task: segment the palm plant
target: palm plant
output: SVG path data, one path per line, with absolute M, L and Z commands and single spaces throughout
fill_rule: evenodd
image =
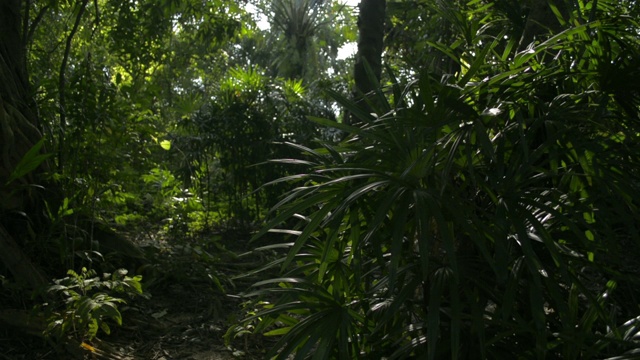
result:
M 331 50 L 334 58 L 337 53 L 337 39 L 328 29 L 328 10 L 329 4 L 316 0 L 278 0 L 271 3 L 271 10 L 272 34 L 278 38 L 275 42 L 275 46 L 279 48 L 278 55 L 274 59 L 274 64 L 280 76 L 291 79 L 304 79 L 310 82 L 318 76 L 320 60 L 318 53 L 322 47 L 317 44 L 322 41 Z
M 271 353 L 280 360 L 295 352 L 296 359 L 403 358 L 529 358 L 631 358 L 640 347 L 633 339 L 638 332 L 639 265 L 633 254 L 640 248 L 637 201 L 640 195 L 638 132 L 639 89 L 634 85 L 623 92 L 622 78 L 639 80 L 634 65 L 640 57 L 639 24 L 613 1 L 579 2 L 566 19 L 556 12 L 565 29 L 518 51 L 520 39 L 508 33 L 513 30 L 492 4 L 473 0 L 456 27 L 461 40 L 451 44 L 432 44 L 461 66 L 459 73 L 446 77 L 426 72 L 405 83 L 395 80 L 389 90 L 377 92 L 375 116 L 339 95 L 335 97 L 366 125 L 358 128 L 313 118 L 322 125 L 337 127 L 350 134 L 343 142 L 314 149 L 296 145 L 304 158 L 283 160 L 307 170 L 280 180 L 297 185 L 272 209 L 272 216 L 258 236 L 270 231 L 288 234 L 293 241 L 279 245 L 289 248 L 286 256 L 269 265 L 281 267 L 283 277 L 257 283 L 250 295 L 262 299 L 263 309 L 245 321 L 260 321 L 256 330 L 281 337 Z M 440 3 L 433 11 L 453 11 Z

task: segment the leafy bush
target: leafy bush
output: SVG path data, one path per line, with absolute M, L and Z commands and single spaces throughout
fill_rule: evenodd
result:
M 265 166 L 255 166 L 277 156 L 285 156 L 283 152 L 290 149 L 275 145 L 284 141 L 307 142 L 320 134 L 316 125 L 306 121 L 305 116 L 320 111 L 328 112 L 327 106 L 310 97 L 301 81 L 268 78 L 259 67 L 245 69 L 238 67 L 231 70 L 214 95 L 213 99 L 192 116 L 183 118 L 176 134 L 174 144 L 182 156 L 181 165 L 175 172 L 187 184 L 192 184 L 206 209 L 220 212 L 220 220 L 228 224 L 236 222 L 245 227 L 263 216 L 267 209 L 276 202 L 277 190 L 259 188 L 262 183 L 276 179 L 284 174 L 284 169 L 278 164 L 271 163 Z
M 272 217 L 258 236 L 270 231 L 288 234 L 293 240 L 282 245 L 290 249 L 286 256 L 270 265 L 282 267 L 283 277 L 259 282 L 248 296 L 258 298 L 262 309 L 245 319 L 245 324 L 257 322 L 256 331 L 279 338 L 270 355 L 282 360 L 295 353 L 297 358 L 329 359 L 368 358 L 513 358 L 601 358 L 626 354 L 620 358 L 630 358 L 640 347 L 636 341 L 640 274 L 635 256 L 640 248 L 637 217 L 640 194 L 638 124 L 639 91 L 635 87 L 623 96 L 615 77 L 624 75 L 640 80 L 628 66 L 640 55 L 636 21 L 627 17 L 611 19 L 610 8 L 576 9 L 567 29 L 543 41 L 518 51 L 518 41 L 499 26 L 506 19 L 473 12 L 458 17 L 465 41 L 455 42 L 460 51 L 445 53 L 461 66 L 460 74 L 441 77 L 428 71 L 401 85 L 397 80 L 387 91 L 376 94 L 377 115 L 372 116 L 345 98 L 335 97 L 365 124 L 359 128 L 314 118 L 317 123 L 338 128 L 350 134 L 344 142 L 315 149 L 296 146 L 305 157 L 292 162 L 307 169 L 283 180 L 297 185 L 272 209 Z M 445 52 L 448 44 L 433 44 Z
M 121 294 L 133 297 L 143 294 L 140 276 L 129 277 L 126 270 L 122 269 L 118 270 L 112 274 L 104 274 L 102 280 L 96 276 L 96 271 L 83 268 L 80 274 L 72 270 L 67 271 L 68 277 L 61 279 L 55 280 L 55 285 L 48 287 L 48 292 L 58 296 L 60 303 L 46 304 L 43 309 L 49 313 L 48 324 L 45 334 L 58 340 L 62 340 L 69 336 L 75 337 L 82 340 L 92 340 L 101 329 L 105 334 L 111 334 L 111 329 L 107 320 L 113 321 L 118 325 L 122 325 L 122 315 L 118 308 L 119 304 L 127 303 L 123 298 L 113 296 L 116 294 Z

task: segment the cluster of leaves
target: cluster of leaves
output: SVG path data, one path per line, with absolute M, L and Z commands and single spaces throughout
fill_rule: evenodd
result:
M 334 79 L 350 72 L 349 62 L 338 56 L 339 49 L 346 44 L 355 41 L 357 36 L 353 11 L 339 1 L 293 0 L 277 0 L 275 1 L 256 1 L 256 7 L 269 21 L 271 27 L 260 36 L 254 37 L 255 44 L 254 51 L 258 52 L 251 62 L 269 70 L 270 75 L 291 79 L 301 79 L 306 86 L 316 83 L 320 79 Z
M 316 137 L 322 136 L 316 125 L 308 121 L 305 116 L 312 113 L 327 113 L 328 105 L 321 100 L 308 100 L 307 90 L 299 80 L 270 79 L 258 68 L 243 69 L 238 67 L 230 70 L 226 79 L 220 85 L 212 100 L 191 117 L 186 117 L 181 121 L 179 130 L 174 136 L 173 147 L 181 156 L 179 169 L 174 170 L 184 182 L 191 185 L 210 211 L 218 210 L 221 214 L 220 221 L 234 219 L 244 223 L 255 221 L 264 213 L 266 208 L 274 204 L 279 189 L 258 190 L 261 184 L 282 176 L 284 170 L 276 164 L 265 166 L 255 166 L 275 157 L 282 156 L 288 149 L 276 144 L 287 141 L 307 142 Z
M 257 70 L 243 71 L 247 63 L 256 64 L 265 61 L 270 68 L 276 55 L 259 52 L 274 45 L 262 43 L 258 48 L 245 42 L 262 40 L 264 34 L 250 29 L 250 15 L 234 1 L 166 1 L 160 2 L 119 0 L 102 4 L 81 2 L 56 4 L 54 8 L 38 8 L 44 26 L 36 27 L 30 61 L 33 70 L 30 75 L 38 87 L 38 100 L 45 125 L 52 129 L 48 140 L 58 166 L 51 176 L 71 201 L 70 207 L 120 225 L 164 221 L 172 229 L 185 230 L 185 223 L 194 222 L 194 229 L 238 217 L 243 221 L 258 217 L 266 195 L 247 196 L 261 183 L 278 176 L 263 174 L 265 170 L 247 167 L 265 160 L 273 152 L 271 142 L 282 140 L 279 134 L 285 133 L 299 140 L 314 137 L 317 131 L 300 119 L 310 113 L 326 113 L 328 101 L 311 95 L 299 80 L 272 80 Z M 315 75 L 325 78 L 321 57 L 313 61 L 318 65 L 308 72 L 314 88 L 320 86 Z M 67 24 L 82 7 L 85 16 L 78 17 L 78 32 L 73 34 L 58 24 Z M 316 44 L 315 33 L 300 35 Z M 64 54 L 63 40 L 69 40 L 69 52 Z M 64 197 L 50 201 L 56 208 Z M 309 48 L 309 56 L 324 46 Z M 323 24 L 325 39 L 332 32 Z M 347 39 L 340 38 L 332 50 Z M 160 187 L 152 185 L 157 181 L 165 181 Z M 66 66 L 59 66 L 67 56 Z
M 164 1 L 160 2 L 119 0 L 104 3 L 81 1 L 29 3 L 27 14 L 34 17 L 29 59 L 30 77 L 37 90 L 37 98 L 43 126 L 52 135 L 46 138 L 57 166 L 51 168 L 51 178 L 64 191 L 59 199 L 49 199 L 54 208 L 65 196 L 72 200 L 72 207 L 111 222 L 116 216 L 121 223 L 147 220 L 142 211 L 150 195 L 156 204 L 179 196 L 172 194 L 167 199 L 159 200 L 160 191 L 151 191 L 147 183 L 140 181 L 141 176 L 165 169 L 162 163 L 165 152 L 158 145 L 177 119 L 193 110 L 190 94 L 202 94 L 202 87 L 217 79 L 226 63 L 217 59 L 223 50 L 242 28 L 241 15 L 245 12 L 233 1 Z M 152 218 L 173 216 L 172 210 L 162 214 L 154 212 Z M 77 32 L 69 32 L 73 21 L 77 22 Z M 200 85 L 194 83 L 194 79 L 200 79 Z
M 144 254 L 128 239 L 116 235 L 112 228 L 135 224 L 166 224 L 184 242 L 195 226 L 208 225 L 214 211 L 242 219 L 259 217 L 275 200 L 278 189 L 254 191 L 264 182 L 282 176 L 281 166 L 251 167 L 271 157 L 285 156 L 290 149 L 274 146 L 273 142 L 306 141 L 322 134 L 303 117 L 311 113 L 330 117 L 330 102 L 309 89 L 323 86 L 330 66 L 344 72 L 346 62 L 335 62 L 336 48 L 354 33 L 341 28 L 345 36 L 334 40 L 325 20 L 321 32 L 301 33 L 311 48 L 302 64 L 310 68 L 304 73 L 309 84 L 292 75 L 289 80 L 267 78 L 263 73 L 239 70 L 263 60 L 268 66 L 284 67 L 275 55 L 263 56 L 273 43 L 263 47 L 260 54 L 249 51 L 251 59 L 237 55 L 244 50 L 232 40 L 257 37 L 243 22 L 250 17 L 239 2 L 226 0 L 198 1 L 86 1 L 46 1 L 12 2 L 6 18 L 21 14 L 25 33 L 14 39 L 29 54 L 19 62 L 28 64 L 28 73 L 3 71 L 3 76 L 34 84 L 27 92 L 34 101 L 22 102 L 35 114 L 30 125 L 48 135 L 41 141 L 37 130 L 26 145 L 38 143 L 17 165 L 4 162 L 11 177 L 1 190 L 23 190 L 22 186 L 40 190 L 46 200 L 15 211 L 1 223 L 20 225 L 10 229 L 29 259 L 49 273 L 90 264 L 97 269 L 111 269 L 143 259 Z M 117 306 L 124 301 L 111 291 L 119 291 L 117 281 L 130 287 L 140 279 L 121 276 L 100 280 L 93 272 L 84 270 L 59 281 L 49 291 L 63 300 L 46 308 L 52 312 L 48 334 L 60 339 L 67 337 L 94 338 L 100 329 L 108 334 L 111 322 L 120 323 L 122 318 Z M 212 267 L 220 259 L 197 246 L 182 245 L 185 276 L 205 275 L 221 292 L 226 277 Z M 37 186 L 20 178 L 36 169 Z M 331 65 L 315 53 L 329 49 Z M 341 14 L 342 26 L 349 21 Z M 207 107 L 194 115 L 204 102 Z
M 474 0 L 467 9 L 438 3 L 431 11 L 455 16 L 456 43 L 432 43 L 461 70 L 448 76 L 426 71 L 404 83 L 395 79 L 387 91 L 375 93 L 376 116 L 336 94 L 336 98 L 366 125 L 358 128 L 320 119 L 313 120 L 351 134 L 343 142 L 314 149 L 297 145 L 304 157 L 294 162 L 308 169 L 281 180 L 298 185 L 276 204 L 264 230 L 288 234 L 293 241 L 281 244 L 289 253 L 267 266 L 280 266 L 284 276 L 259 282 L 248 296 L 258 297 L 261 310 L 247 317 L 242 327 L 279 337 L 270 355 L 282 360 L 295 353 L 297 359 L 364 358 L 509 358 L 517 354 L 524 358 L 631 358 L 637 353 L 639 264 L 634 256 L 640 249 L 637 215 L 640 195 L 638 124 L 639 88 L 624 86 L 621 77 L 634 84 L 639 80 L 636 62 L 640 58 L 639 25 L 616 1 L 578 2 L 569 14 L 554 11 L 564 30 L 522 48 L 507 18 L 495 4 Z
M 99 329 L 108 335 L 112 332 L 108 320 L 114 321 L 118 325 L 122 325 L 122 315 L 117 306 L 127 302 L 123 299 L 113 294 L 122 294 L 132 298 L 143 294 L 140 276 L 129 277 L 126 270 L 120 269 L 112 274 L 104 274 L 102 279 L 96 276 L 96 271 L 82 268 L 81 274 L 69 269 L 67 278 L 55 280 L 55 285 L 50 286 L 47 291 L 60 299 L 59 303 L 49 304 L 44 304 L 44 310 L 50 314 L 47 319 L 48 323 L 45 334 L 60 341 L 68 337 L 74 337 L 81 340 L 90 340 L 97 336 Z

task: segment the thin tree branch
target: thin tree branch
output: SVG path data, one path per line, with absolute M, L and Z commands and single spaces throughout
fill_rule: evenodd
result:
M 62 150 L 64 147 L 64 139 L 66 131 L 66 100 L 65 96 L 66 76 L 66 70 L 71 48 L 73 38 L 77 31 L 89 0 L 82 0 L 72 29 L 67 37 L 64 54 L 59 73 L 59 109 L 60 113 L 59 142 L 59 161 L 58 166 L 59 170 L 62 170 L 64 165 L 64 159 Z
M 36 17 L 29 28 L 27 38 L 26 36 L 25 43 L 27 45 L 31 43 L 35 32 L 35 30 L 39 24 L 50 7 L 49 5 L 46 5 L 41 8 Z

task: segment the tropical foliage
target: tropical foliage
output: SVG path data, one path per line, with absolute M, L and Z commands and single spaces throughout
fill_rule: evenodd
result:
M 162 0 L 30 0 L 0 0 L 0 280 L 0 321 L 59 344 L 83 342 L 90 350 L 133 312 L 159 320 L 167 311 L 147 311 L 141 303 L 124 304 L 124 294 L 132 295 L 193 291 L 211 301 L 205 307 L 215 314 L 244 300 L 246 317 L 228 322 L 227 345 L 238 349 L 237 336 L 265 344 L 276 359 L 507 358 L 624 359 L 638 357 L 640 277 L 639 262 L 640 134 L 640 9 L 635 1 L 363 0 L 359 3 L 324 0 Z M 338 55 L 357 40 L 356 57 Z
M 338 50 L 347 42 L 355 40 L 356 33 L 353 27 L 353 16 L 343 3 L 335 1 L 301 0 L 277 0 L 259 4 L 265 14 L 269 14 L 268 18 L 271 25 L 266 41 L 269 46 L 271 63 L 263 65 L 273 68 L 276 75 L 289 79 L 303 79 L 306 86 L 330 75 L 334 78 L 342 76 L 349 71 L 344 60 L 338 59 Z
M 33 1 L 13 0 L 0 3 L 0 193 L 4 199 L 0 206 L 0 321 L 38 335 L 46 332 L 60 344 L 75 338 L 91 339 L 111 332 L 108 324 L 122 322 L 118 297 L 95 290 L 103 285 L 93 275 L 129 269 L 137 282 L 144 271 L 146 286 L 161 286 L 168 281 L 206 283 L 218 296 L 234 285 L 217 266 L 222 256 L 233 256 L 220 243 L 220 232 L 249 233 L 271 205 L 275 204 L 282 189 L 257 190 L 261 184 L 287 174 L 287 168 L 267 161 L 290 153 L 288 148 L 275 144 L 287 141 L 306 142 L 325 135 L 305 119 L 306 115 L 333 116 L 335 104 L 321 89 L 347 87 L 348 60 L 335 60 L 335 50 L 354 34 L 347 14 L 335 3 L 322 12 L 323 20 L 335 11 L 342 24 L 338 34 L 322 20 L 322 30 L 308 35 L 308 59 L 315 61 L 305 72 L 308 82 L 300 76 L 278 77 L 280 64 L 272 47 L 280 36 L 255 27 L 254 14 L 247 11 L 246 2 L 220 0 L 204 1 Z M 71 276 L 57 282 L 50 292 L 41 291 L 31 300 L 32 291 L 51 287 L 50 281 L 66 274 Z M 331 56 L 325 60 L 322 52 L 328 42 L 332 44 Z M 35 305 L 33 315 L 25 314 Z
M 282 360 L 295 352 L 297 358 L 329 359 L 364 358 L 510 358 L 516 354 L 520 358 L 633 358 L 638 350 L 638 259 L 638 173 L 638 63 L 640 48 L 637 19 L 630 15 L 636 5 L 605 1 L 592 2 L 580 1 L 562 10 L 551 3 L 554 25 L 525 44 L 525 29 L 506 2 L 473 1 L 466 4 L 417 2 L 446 21 L 449 34 L 431 42 L 425 56 L 439 56 L 438 62 L 424 61 L 397 80 L 389 70 L 390 83 L 378 92 L 373 115 L 339 94 L 334 97 L 365 124 L 356 128 L 317 118 L 311 119 L 324 126 L 336 127 L 349 135 L 337 145 L 321 141 L 319 148 L 296 146 L 301 156 L 297 161 L 283 160 L 298 165 L 296 175 L 280 179 L 294 186 L 274 208 L 263 232 L 288 233 L 287 254 L 269 265 L 280 267 L 283 277 L 257 282 L 249 296 L 258 297 L 261 310 L 244 321 L 256 324 L 256 331 L 279 337 L 270 354 Z M 549 19 L 528 19 L 549 25 Z M 413 51 L 407 59 L 414 63 Z
M 126 271 L 121 270 L 113 274 L 105 274 L 103 280 L 96 276 L 95 271 L 82 268 L 80 275 L 72 270 L 68 271 L 68 277 L 56 280 L 54 285 L 48 288 L 48 292 L 61 294 L 65 305 L 55 303 L 56 307 L 50 305 L 44 310 L 50 314 L 45 332 L 48 336 L 60 339 L 70 335 L 83 339 L 90 340 L 94 338 L 100 330 L 109 335 L 112 329 L 106 320 L 111 320 L 122 326 L 122 315 L 117 304 L 126 304 L 125 299 L 113 296 L 126 294 L 130 297 L 142 295 L 141 276 L 129 277 Z
M 323 136 L 316 126 L 306 120 L 305 116 L 315 114 L 331 116 L 329 99 L 317 98 L 311 100 L 301 80 L 272 79 L 264 75 L 264 71 L 258 67 L 245 70 L 241 68 L 230 69 L 227 76 L 213 95 L 213 100 L 207 103 L 190 117 L 185 117 L 179 123 L 179 131 L 173 134 L 175 140 L 173 144 L 181 154 L 180 167 L 175 172 L 180 175 L 184 182 L 199 190 L 197 196 L 204 200 L 204 207 L 213 213 L 212 217 L 224 222 L 234 221 L 245 227 L 263 215 L 276 202 L 280 192 L 285 190 L 274 188 L 259 190 L 261 184 L 286 174 L 286 170 L 274 163 L 261 164 L 270 159 L 286 155 L 288 149 L 277 144 L 287 141 L 304 143 Z

